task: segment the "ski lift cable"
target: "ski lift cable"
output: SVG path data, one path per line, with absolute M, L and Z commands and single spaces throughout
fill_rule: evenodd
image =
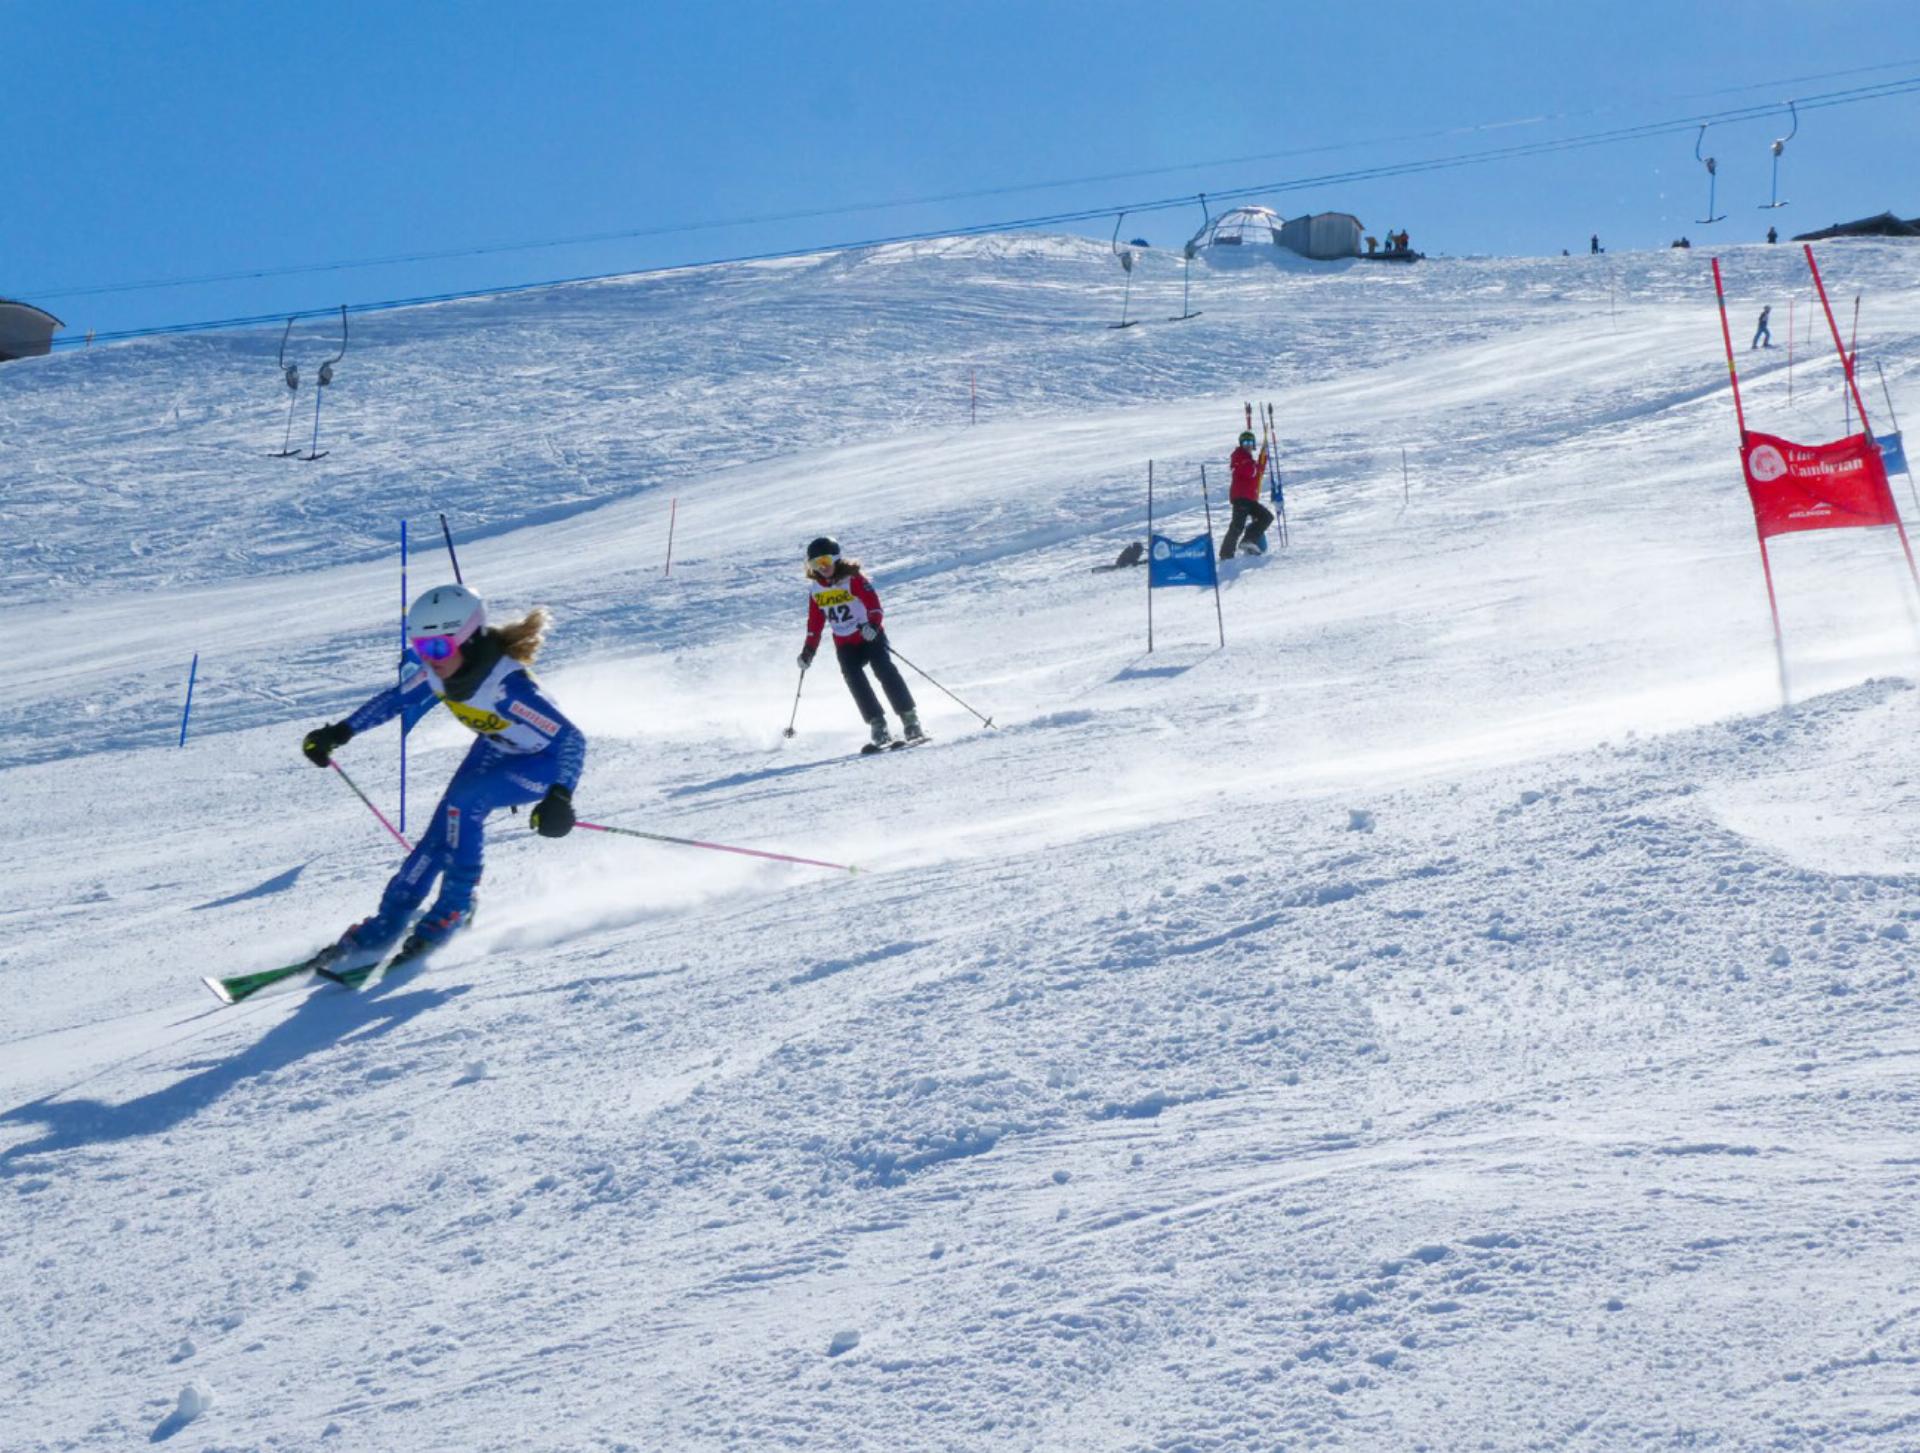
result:
M 371 257 L 104 284 L 18 289 L 20 295 L 50 299 L 92 296 L 390 266 L 611 242 L 804 220 L 1080 186 L 1404 142 L 1472 134 L 1518 125 L 1566 119 L 1568 115 L 1604 114 L 1608 107 L 1597 111 L 1535 117 L 1228 158 L 1149 169 L 1114 172 L 929 195 L 718 220 L 707 220 L 527 241 L 494 243 Z M 1920 83 L 1920 78 L 1908 77 L 1828 94 L 1877 100 L 1874 91 Z M 1766 103 L 1717 114 L 1709 120 L 1745 120 L 1776 111 L 1778 103 Z M 1620 133 L 1627 137 L 1643 129 L 1629 126 Z M 1655 130 L 1679 123 L 1649 123 Z M 1703 118 L 1695 116 L 1684 121 L 1691 126 Z M 1545 142 L 1532 144 L 1553 147 L 1561 143 Z M 1868 71 L 1890 68 L 1877 66 L 1860 69 Z M 1095 208 L 1094 216 L 1112 209 Z
M 684 270 L 705 266 L 829 255 L 879 246 L 1032 229 L 1103 218 L 1115 212 L 1156 212 L 1191 205 L 1194 193 L 1131 203 L 1121 210 L 1109 205 L 835 243 L 821 243 L 644 268 L 568 276 L 403 297 L 346 306 L 349 312 L 365 313 Z M 1549 142 L 1524 143 L 1451 157 L 1433 157 L 1213 191 L 1209 196 L 1218 201 L 1449 170 L 1657 137 L 1703 125 L 1699 116 L 1648 123 Z M 277 312 L 94 333 L 92 342 L 109 343 L 144 337 L 257 327 L 285 316 Z M 1816 110 L 1920 93 L 1920 76 L 1799 100 L 1796 106 Z M 1708 118 L 1713 123 L 1752 120 L 1778 111 L 1778 102 L 1764 106 L 1740 108 Z M 332 315 L 334 307 L 300 310 L 291 316 L 300 319 Z M 55 339 L 54 347 L 79 347 L 81 339 Z

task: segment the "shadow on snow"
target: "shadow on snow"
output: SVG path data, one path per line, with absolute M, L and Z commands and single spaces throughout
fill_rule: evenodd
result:
M 294 886 L 307 864 L 303 862 L 253 887 L 234 894 L 195 906 L 191 911 L 202 911 L 219 908 L 271 895 L 285 890 Z
M 335 1043 L 376 1039 L 467 992 L 468 985 L 387 995 L 392 978 L 351 999 L 332 987 L 321 987 L 249 1048 L 158 1089 L 116 1105 L 92 1099 L 33 1101 L 0 1114 L 0 1123 L 42 1126 L 40 1137 L 0 1153 L 0 1175 L 17 1174 L 16 1162 L 35 1156 L 160 1134 L 176 1128 L 249 1079 L 286 1068 Z M 372 1015 L 355 1012 L 371 1004 Z

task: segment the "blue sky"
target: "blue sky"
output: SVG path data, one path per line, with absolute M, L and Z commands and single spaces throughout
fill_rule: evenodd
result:
M 41 302 L 79 331 L 149 326 L 641 268 L 1122 203 L 1536 142 L 1920 75 L 1920 7 L 1911 0 L 1575 5 L 1024 3 L 675 4 L 333 3 L 322 5 L 0 0 L 0 51 L 11 59 L 0 191 L 9 201 L 0 293 Z M 1786 113 L 1711 129 L 1725 223 L 1699 228 L 1707 187 L 1688 133 L 1455 170 L 1273 193 L 1279 211 L 1353 210 L 1375 231 L 1405 226 L 1419 248 L 1456 253 L 1554 254 L 1598 231 L 1612 249 L 1757 239 L 1772 220 L 1789 232 L 1887 208 L 1920 216 L 1920 93 L 1808 114 L 1782 165 L 1783 212 L 1766 214 L 1770 139 L 1786 130 Z M 1178 171 L 958 200 L 461 258 L 93 295 L 68 290 L 744 218 L 1156 169 Z M 1126 233 L 1176 247 L 1200 220 L 1199 207 L 1129 218 Z M 1105 237 L 1111 220 L 1071 228 Z

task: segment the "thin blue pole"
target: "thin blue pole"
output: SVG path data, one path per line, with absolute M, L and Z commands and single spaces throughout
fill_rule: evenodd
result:
M 401 578 L 400 601 L 400 644 L 401 652 L 396 668 L 397 685 L 405 685 L 405 657 L 407 648 L 406 615 L 408 604 L 407 562 L 407 521 L 402 517 L 400 524 Z M 400 744 L 400 830 L 404 835 L 406 823 L 406 753 L 407 725 L 403 710 L 401 721 Z
M 183 713 L 178 745 L 183 748 L 186 740 L 194 685 L 197 674 L 197 664 L 198 656 L 196 651 L 192 659 L 189 681 Z

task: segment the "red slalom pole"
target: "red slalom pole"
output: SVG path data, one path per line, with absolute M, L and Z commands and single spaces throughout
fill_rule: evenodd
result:
M 409 854 L 414 850 L 408 841 L 392 824 L 379 809 L 342 769 L 337 762 L 329 760 L 329 764 L 386 829 Z
M 1766 538 L 1756 511 L 1755 526 L 1772 620 L 1777 669 L 1783 705 L 1789 704 L 1789 691 L 1782 630 Z M 1719 258 L 1712 259 L 1712 270 L 1739 432 L 1744 487 L 1746 483 L 1746 434 L 1737 378 L 1737 370 L 1728 321 Z
M 1724 342 L 1741 445 L 1744 451 L 1746 433 L 1743 410 L 1738 385 L 1737 370 L 1728 321 L 1719 259 L 1712 258 L 1712 270 L 1719 310 Z
M 855 866 L 760 850 L 667 835 L 576 820 L 575 826 L 579 828 L 633 837 L 658 842 L 724 852 L 770 860 L 856 873 L 860 870 Z
M 1870 450 L 1876 446 L 1858 386 L 1854 359 L 1842 344 L 1835 319 L 1810 244 L 1802 245 L 1831 332 L 1834 345 L 1842 361 L 1847 383 L 1861 420 L 1861 431 Z M 1916 588 L 1920 591 L 1920 567 L 1916 563 L 1910 543 L 1896 505 L 1892 510 L 1894 526 Z M 1888 492 L 1889 504 L 1893 503 L 1889 483 Z
M 1843 365 L 1846 381 L 1854 403 L 1859 410 L 1862 423 L 1862 432 L 1870 434 L 1870 428 L 1859 391 L 1853 362 L 1841 340 L 1827 294 L 1810 244 L 1803 244 L 1803 249 L 1825 316 L 1830 328 L 1834 345 Z

